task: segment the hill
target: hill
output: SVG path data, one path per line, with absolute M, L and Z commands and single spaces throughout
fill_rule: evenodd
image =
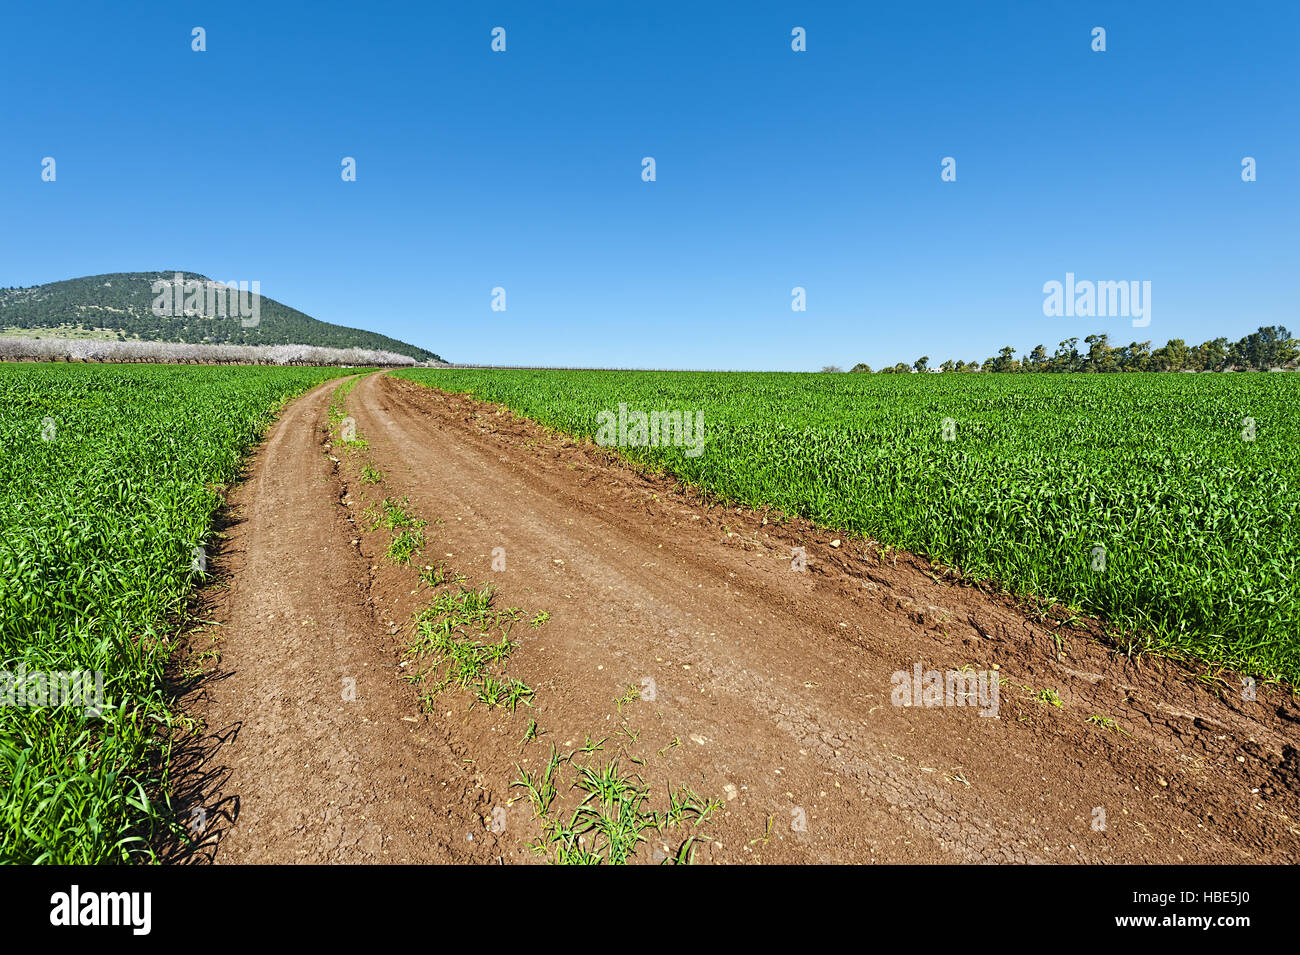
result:
M 166 342 L 260 345 L 294 344 L 332 348 L 359 348 L 394 352 L 421 361 L 442 361 L 434 352 L 376 333 L 323 322 L 263 295 L 259 299 L 256 320 L 248 318 L 185 314 L 179 303 L 173 309 L 155 309 L 159 294 L 154 288 L 154 282 L 172 282 L 179 273 L 183 281 L 211 284 L 209 278 L 195 273 L 157 272 L 132 272 L 88 276 L 31 287 L 0 289 L 0 334 L 29 334 L 43 329 L 64 338 L 84 337 Z M 244 295 L 246 306 L 252 296 Z

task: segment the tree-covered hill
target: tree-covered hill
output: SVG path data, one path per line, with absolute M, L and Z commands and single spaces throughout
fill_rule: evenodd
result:
M 396 352 L 420 361 L 441 360 L 434 352 L 377 333 L 325 323 L 263 295 L 260 299 L 256 325 L 239 317 L 187 316 L 179 305 L 161 317 L 153 306 L 158 297 L 152 286 L 157 281 L 172 282 L 177 272 L 136 272 L 95 275 L 25 288 L 0 289 L 0 333 L 7 329 L 31 330 L 48 329 L 54 334 L 101 331 L 99 337 L 147 341 L 252 345 L 296 344 L 332 348 L 360 348 Z M 182 280 L 210 283 L 206 276 L 181 272 Z

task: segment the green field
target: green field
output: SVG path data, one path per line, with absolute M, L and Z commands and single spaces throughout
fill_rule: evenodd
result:
M 622 447 L 626 457 L 745 506 L 768 505 L 929 557 L 976 579 L 995 581 L 1018 594 L 1061 603 L 1108 619 L 1121 646 L 1193 658 L 1296 684 L 1300 670 L 1300 379 L 1281 374 L 1001 375 L 891 375 L 474 370 L 440 369 L 397 371 L 400 377 L 506 404 L 519 413 L 578 437 L 595 437 L 600 411 L 700 411 L 704 418 L 704 451 L 693 457 L 682 447 Z
M 619 448 L 629 458 L 741 504 L 771 506 L 931 557 L 973 578 L 993 580 L 1020 594 L 1064 603 L 1109 620 L 1121 645 L 1184 656 L 1295 684 L 1300 674 L 1300 432 L 1297 378 L 1287 375 L 860 375 L 483 371 L 407 370 L 397 375 L 505 404 L 558 430 L 594 438 L 602 411 L 691 411 L 704 415 L 701 454 L 681 446 Z M 0 670 L 11 673 L 103 672 L 103 707 L 0 705 L 0 861 L 83 863 L 148 859 L 162 829 L 182 823 L 167 806 L 169 741 L 175 718 L 164 674 L 176 625 L 197 580 L 193 551 L 207 541 L 222 492 L 283 401 L 344 371 L 308 368 L 55 365 L 0 365 Z
M 336 369 L 237 367 L 158 367 L 0 364 L 0 669 L 9 673 L 103 672 L 103 712 L 98 717 L 81 706 L 0 705 L 0 862 L 89 863 L 147 858 L 160 828 L 177 823 L 158 798 L 165 795 L 170 711 L 163 671 L 172 645 L 164 638 L 196 582 L 194 549 L 207 541 L 221 486 L 237 477 L 243 457 L 286 399 L 342 372 Z M 29 686 L 39 702 L 41 683 Z

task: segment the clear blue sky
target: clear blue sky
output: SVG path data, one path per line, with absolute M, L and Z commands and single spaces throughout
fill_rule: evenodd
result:
M 986 357 L 1006 343 L 1019 349 L 1103 330 L 1119 341 L 1238 337 L 1264 323 L 1296 326 L 1300 267 L 1300 3 L 1268 3 L 650 3 L 529 0 L 523 3 L 8 3 L 0 17 L 0 285 L 28 285 L 99 272 L 176 269 L 261 282 L 263 293 L 324 320 L 381 331 L 464 362 L 804 370 L 823 365 Z M 1042 284 L 1070 271 L 1082 279 L 1152 281 L 1152 324 L 1135 330 L 1127 319 L 1044 318 Z M 957 158 L 957 182 L 940 182 L 941 157 Z M 1241 182 L 1241 157 L 1257 158 L 1258 182 Z M 790 311 L 791 287 L 807 288 L 807 312 Z M 191 27 L 207 29 L 207 53 L 191 52 Z M 808 52 L 790 50 L 792 27 L 806 27 Z M 40 181 L 42 157 L 56 157 L 57 182 Z M 1107 52 L 1090 50 L 1092 27 L 1107 28 Z M 357 182 L 340 180 L 342 157 L 357 158 Z M 492 287 L 507 289 L 507 312 L 490 311 Z M 641 181 L 641 158 L 656 157 L 657 182 Z M 507 52 L 492 53 L 490 31 L 507 28 Z

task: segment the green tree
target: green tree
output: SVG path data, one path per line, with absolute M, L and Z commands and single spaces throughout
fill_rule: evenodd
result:
M 1089 351 L 1082 363 L 1082 370 L 1089 372 L 1100 373 L 1118 370 L 1119 365 L 1114 350 L 1110 347 L 1107 334 L 1094 334 L 1086 337 L 1085 343 L 1089 345 Z
M 1258 370 L 1267 370 L 1273 367 L 1279 367 L 1296 359 L 1296 343 L 1284 326 L 1262 327 L 1242 339 L 1234 346 L 1236 358 L 1234 363 Z
M 1183 339 L 1171 339 L 1163 346 L 1152 353 L 1152 370 L 1161 371 L 1181 371 L 1189 367 L 1192 359 L 1191 351 Z
M 1203 343 L 1195 347 L 1193 357 L 1194 365 L 1198 370 L 1209 371 L 1219 371 L 1225 366 L 1228 355 L 1228 342 L 1226 338 L 1220 337 Z
M 1071 337 L 1061 342 L 1052 362 L 1052 371 L 1060 373 L 1077 372 L 1081 367 L 1081 358 L 1077 348 L 1079 341 L 1078 337 Z
M 1020 371 L 1020 363 L 1014 358 L 1015 352 L 1012 346 L 1005 346 L 999 350 L 998 355 L 987 359 L 984 365 L 984 370 L 999 373 Z
M 1152 370 L 1152 358 L 1150 349 L 1151 341 L 1144 342 L 1132 342 L 1128 345 L 1114 351 L 1114 359 L 1117 367 L 1110 370 L 1117 370 L 1127 372 L 1139 372 Z

